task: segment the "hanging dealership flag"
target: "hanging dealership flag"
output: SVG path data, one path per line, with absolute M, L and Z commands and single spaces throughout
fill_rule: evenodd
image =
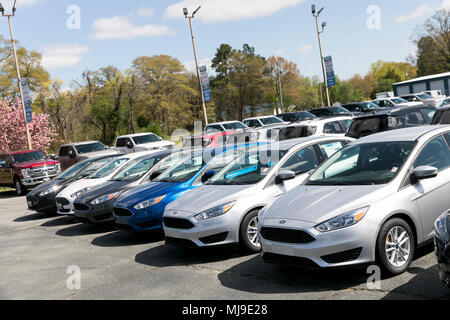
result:
M 203 97 L 205 102 L 209 102 L 212 101 L 212 97 L 209 83 L 209 79 L 206 66 L 200 66 L 199 69 L 200 76 L 200 80 L 202 87 L 203 93 Z
M 21 81 L 22 90 L 24 102 L 25 111 L 26 115 L 26 121 L 28 122 L 32 122 L 31 97 L 31 93 L 26 78 L 22 78 Z
M 325 68 L 326 70 L 327 86 L 330 87 L 336 85 L 334 72 L 333 67 L 332 57 L 330 56 L 326 56 L 328 57 L 324 57 Z

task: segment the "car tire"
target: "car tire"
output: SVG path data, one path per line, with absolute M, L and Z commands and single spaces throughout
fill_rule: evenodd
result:
M 439 276 L 442 282 L 446 287 L 450 289 L 450 274 L 441 269 L 439 269 Z
M 405 220 L 399 218 L 395 218 L 385 222 L 380 231 L 377 238 L 376 247 L 377 260 L 381 264 L 380 266 L 385 273 L 392 275 L 397 275 L 406 271 L 410 265 L 414 256 L 415 250 L 415 238 L 410 226 Z
M 240 246 L 244 251 L 252 253 L 256 253 L 260 252 L 261 248 L 258 237 L 257 225 L 258 219 L 258 214 L 259 210 L 253 210 L 246 215 L 243 219 L 241 223 L 240 230 Z M 256 235 L 256 239 L 254 238 Z
M 16 178 L 14 181 L 15 188 L 17 196 L 22 196 L 26 194 L 26 189 L 21 182 L 19 178 Z

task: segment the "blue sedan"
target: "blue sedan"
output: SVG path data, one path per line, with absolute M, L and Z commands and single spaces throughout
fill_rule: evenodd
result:
M 139 231 L 145 231 L 157 229 L 162 229 L 162 218 L 166 205 L 173 201 L 186 192 L 200 186 L 228 163 L 231 161 L 247 148 L 259 144 L 246 144 L 248 145 L 226 146 L 218 148 L 211 148 L 192 150 L 186 150 L 175 153 L 159 163 L 153 170 L 153 172 L 162 172 L 150 183 L 131 190 L 118 199 L 114 205 L 114 213 L 116 226 L 120 229 L 124 230 Z M 167 169 L 167 162 L 171 165 Z

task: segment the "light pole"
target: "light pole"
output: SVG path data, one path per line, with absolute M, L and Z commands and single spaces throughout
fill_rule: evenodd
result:
M 320 35 L 324 30 L 326 24 L 324 21 L 322 24 L 322 29 L 323 30 L 319 31 L 319 27 L 318 18 L 320 14 L 323 10 L 323 6 L 316 14 L 315 5 L 312 5 L 312 12 L 314 18 L 315 16 L 316 26 L 317 32 L 319 45 L 320 55 L 322 67 L 324 83 L 325 89 L 326 89 L 327 101 L 328 106 L 330 106 L 330 100 L 328 87 L 325 70 L 324 61 L 322 50 L 322 47 Z
M 207 126 L 208 124 L 208 120 L 206 110 L 206 102 L 205 104 L 203 89 L 200 77 L 196 49 L 193 30 L 192 23 L 192 19 L 199 10 L 201 7 L 200 5 L 192 14 L 190 17 L 188 14 L 188 12 L 187 8 L 183 8 L 183 13 L 185 17 L 189 20 L 189 23 L 192 41 L 194 55 L 196 70 L 197 75 L 199 84 L 202 102 L 204 117 L 204 119 Z
M 278 77 L 279 91 L 280 107 L 280 113 L 282 113 L 284 108 L 282 92 L 281 78 L 282 72 L 279 68 L 278 73 Z
M 28 124 L 27 120 L 25 107 L 22 87 L 21 80 L 20 72 L 17 55 L 14 37 L 13 36 L 12 24 L 11 17 L 15 16 L 16 6 L 16 0 L 14 0 L 11 10 L 11 14 L 5 14 L 5 10 L 3 6 L 0 1 L 0 10 L 3 16 L 8 18 L 9 27 L 15 62 L 19 88 L 24 117 L 25 126 L 27 138 L 28 148 L 30 150 L 32 149 L 31 138 Z

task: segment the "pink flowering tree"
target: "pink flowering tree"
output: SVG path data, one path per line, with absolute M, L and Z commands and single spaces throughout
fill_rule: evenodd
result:
M 0 101 L 0 152 L 8 152 L 24 150 L 28 149 L 24 120 L 24 116 L 21 102 L 17 99 L 13 104 L 3 100 L 4 101 Z M 32 148 L 46 152 L 56 134 L 51 127 L 48 114 L 42 114 L 32 113 L 32 119 L 33 121 L 29 123 L 29 126 L 32 143 Z

